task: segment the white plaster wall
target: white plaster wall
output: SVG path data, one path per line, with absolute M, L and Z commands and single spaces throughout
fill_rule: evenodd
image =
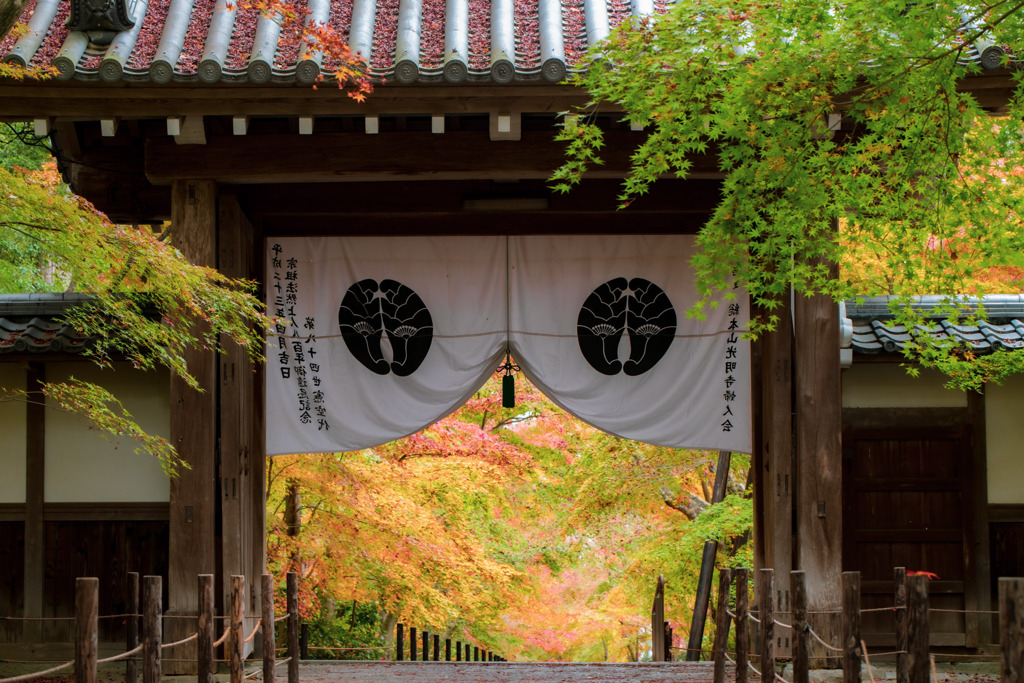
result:
M 967 407 L 966 393 L 945 388 L 946 376 L 936 370 L 922 369 L 918 377 L 912 377 L 897 363 L 859 363 L 855 361 L 852 367 L 842 372 L 842 406 L 852 408 L 917 407 Z
M 1014 375 L 1001 386 L 993 385 L 986 387 L 986 442 L 988 457 L 988 495 L 990 504 L 1024 504 L 1024 375 Z
M 0 432 L 3 436 L 3 445 L 0 450 L 0 503 L 24 503 L 26 491 L 26 410 L 24 401 L 0 402 Z M 0 368 L 0 386 L 9 389 L 24 389 L 26 368 L 22 363 L 1 363 Z
M 130 439 L 112 436 L 105 437 L 84 418 L 57 410 L 49 410 L 46 414 L 45 502 L 165 502 L 169 500 L 169 481 L 156 458 L 144 452 L 136 453 L 137 442 Z M 116 363 L 113 369 L 102 369 L 89 363 L 52 363 L 47 365 L 46 372 L 48 381 L 60 381 L 70 377 L 99 384 L 115 395 L 143 429 L 150 433 L 165 437 L 169 436 L 169 377 L 166 371 L 137 372 L 126 363 Z

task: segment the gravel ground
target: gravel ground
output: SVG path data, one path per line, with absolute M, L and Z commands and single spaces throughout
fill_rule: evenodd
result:
M 620 664 L 534 663 L 356 662 L 332 663 L 317 663 L 303 662 L 300 671 L 301 683 L 379 683 L 386 681 L 417 683 L 658 683 L 710 683 L 712 679 L 712 667 L 711 663 Z

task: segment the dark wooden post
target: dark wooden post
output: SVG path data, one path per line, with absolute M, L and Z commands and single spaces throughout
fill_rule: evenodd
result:
M 308 636 L 309 632 L 309 627 L 308 623 L 302 622 L 300 629 L 300 659 L 305 660 L 309 658 L 308 651 L 308 644 L 309 640 Z
M 705 543 L 703 550 L 699 577 L 687 646 L 686 661 L 699 661 L 701 653 L 705 623 L 713 580 L 714 562 L 717 552 L 717 541 L 710 540 Z M 719 503 L 724 499 L 726 491 L 731 458 L 731 451 L 720 451 L 714 481 L 711 504 Z
M 842 572 L 843 646 L 843 675 L 844 683 L 860 683 L 861 657 L 860 572 Z
M 655 593 L 652 606 L 651 621 L 652 651 L 652 661 L 659 662 L 664 660 L 664 638 L 659 635 L 663 632 L 664 616 L 664 604 L 663 600 L 664 590 L 664 581 L 663 576 L 659 575 L 656 585 Z
M 1002 652 L 1001 662 L 1002 682 L 1007 683 L 1021 683 L 1024 679 L 1024 578 L 1016 577 L 1014 578 L 1000 578 L 998 585 L 1000 640 Z
M 126 606 L 128 615 L 127 626 L 126 651 L 130 651 L 139 646 L 139 606 L 140 577 L 138 572 L 128 572 L 126 586 Z M 132 656 L 126 660 L 125 683 L 137 683 L 138 662 L 136 657 Z
M 439 634 L 433 634 L 433 661 L 439 661 L 440 645 L 440 638 Z
M 465 661 L 467 662 L 471 661 L 471 647 L 469 643 L 465 643 Z
M 665 652 L 664 661 L 668 662 L 672 661 L 672 656 L 671 651 L 673 635 L 672 633 L 672 629 L 669 622 L 665 621 L 663 626 L 664 638 L 664 650 Z
M 455 646 L 455 650 L 456 660 L 454 661 L 461 662 L 462 660 L 462 645 L 461 641 L 456 641 Z
M 196 575 L 216 572 L 217 562 L 215 544 L 215 511 L 219 503 L 214 483 L 218 480 L 216 461 L 218 452 L 217 351 L 209 345 L 198 345 L 182 352 L 191 373 L 200 387 L 199 391 L 173 372 L 170 381 L 170 441 L 188 467 L 179 467 L 176 476 L 170 478 L 169 523 L 168 616 L 193 617 L 198 607 L 194 591 Z M 174 180 L 171 187 L 172 242 L 191 263 L 214 268 L 217 264 L 217 212 L 218 188 L 213 180 Z M 167 621 L 168 640 L 177 641 L 191 633 L 192 625 L 187 619 L 179 618 Z M 167 662 L 168 673 L 193 674 L 191 662 Z M 174 650 L 177 660 L 183 652 L 191 655 L 191 645 Z
M 795 348 L 793 353 L 795 376 L 794 392 L 796 486 L 798 498 L 793 506 L 796 516 L 797 548 L 797 566 L 806 572 L 810 612 L 834 612 L 841 599 L 840 577 L 842 570 L 842 491 L 841 410 L 838 306 L 831 296 L 818 294 L 811 296 L 796 294 L 794 301 Z M 812 614 L 814 629 L 826 643 L 834 643 L 840 641 L 841 621 L 838 614 Z M 821 648 L 822 664 L 834 669 L 840 663 L 834 654 Z M 838 276 L 838 266 L 820 261 L 819 266 L 826 267 L 833 276 Z M 838 220 L 832 220 L 829 229 L 838 234 Z
M 143 683 L 161 683 L 162 607 L 162 576 L 144 576 L 143 581 Z
M 736 683 L 748 683 L 748 666 L 749 648 L 748 625 L 748 584 L 749 568 L 740 568 L 735 571 L 736 597 L 735 619 L 736 627 L 736 673 L 735 677 Z
M 198 618 L 197 641 L 197 661 L 198 683 L 214 683 L 214 649 L 213 644 L 217 638 L 214 632 L 215 628 L 214 611 L 214 578 L 212 574 L 200 574 L 198 578 Z
M 809 665 L 807 607 L 806 574 L 801 570 L 792 570 L 790 574 L 790 585 L 792 612 L 792 625 L 793 683 L 809 683 Z
M 759 571 L 758 595 L 761 624 L 760 623 L 761 645 L 761 663 L 762 681 L 773 681 L 775 669 L 775 635 L 774 626 L 775 622 L 774 609 L 774 569 L 766 568 Z
M 910 683 L 928 683 L 930 675 L 930 660 L 928 652 L 929 640 L 928 593 L 928 577 L 920 575 L 907 576 L 908 597 L 907 630 L 908 649 L 907 656 Z
M 410 661 L 417 661 L 417 629 L 414 627 L 410 627 L 409 632 L 410 643 L 409 652 L 410 656 L 409 657 Z
M 422 630 L 422 661 L 428 661 L 429 659 L 430 644 L 429 633 L 427 630 Z
M 231 577 L 230 608 L 230 633 L 228 641 L 229 645 L 229 666 L 231 683 L 244 683 L 244 614 L 245 576 L 235 575 Z
M 275 634 L 274 588 L 273 576 L 269 574 L 263 574 L 261 578 L 262 585 L 261 598 L 261 631 L 263 658 L 263 683 L 275 683 L 275 675 L 276 651 Z
M 894 614 L 896 637 L 896 683 L 909 683 L 909 671 L 907 655 L 908 648 L 907 637 L 907 612 L 908 600 L 907 596 L 906 571 L 905 567 L 895 567 L 894 572 L 895 589 L 894 608 Z
M 396 627 L 396 661 L 404 661 L 404 626 L 400 621 Z
M 99 579 L 94 577 L 81 577 L 76 579 L 75 626 L 75 657 L 74 670 L 76 683 L 97 683 L 98 640 L 98 593 Z
M 450 638 L 445 638 L 445 661 L 449 662 L 451 661 L 452 647 L 452 643 Z
M 478 662 L 480 661 L 479 656 L 479 647 L 474 645 L 473 650 L 473 660 L 474 662 Z
M 714 683 L 725 683 L 726 662 L 725 655 L 728 639 L 728 635 L 731 618 L 728 611 L 732 580 L 732 570 L 723 568 L 720 572 L 719 589 L 716 616 L 716 629 L 712 657 L 714 664 Z
M 299 625 L 298 602 L 298 574 L 290 571 L 287 575 L 287 584 L 286 589 L 287 593 L 288 625 L 288 655 L 290 659 L 288 665 L 288 683 L 299 683 Z

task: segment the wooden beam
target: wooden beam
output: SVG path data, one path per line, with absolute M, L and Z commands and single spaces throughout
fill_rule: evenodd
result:
M 518 112 L 491 112 L 489 119 L 489 136 L 492 141 L 505 140 L 520 140 L 522 135 L 521 114 Z
M 797 568 L 805 571 L 810 611 L 835 610 L 841 602 L 842 540 L 841 409 L 838 305 L 828 296 L 807 296 L 797 293 L 794 304 L 795 332 L 794 358 L 795 374 L 796 468 Z M 827 643 L 838 643 L 841 636 L 841 622 L 833 615 L 811 615 L 812 626 Z
M 33 119 L 33 131 L 35 136 L 46 136 L 50 134 L 55 118 L 53 117 L 44 117 L 42 118 L 37 118 Z
M 26 406 L 26 489 L 24 525 L 24 557 L 23 616 L 30 619 L 43 618 L 45 567 L 45 534 L 43 513 L 45 477 L 45 400 L 41 390 L 45 377 L 45 366 L 40 363 L 28 363 L 26 390 L 30 399 Z M 23 637 L 26 642 L 42 642 L 44 632 L 41 621 L 27 621 L 24 626 Z
M 188 367 L 202 389 L 201 393 L 190 387 L 178 376 L 172 376 L 170 435 L 180 457 L 191 465 L 190 469 L 182 469 L 170 482 L 170 564 L 168 570 L 168 613 L 174 615 L 195 615 L 199 607 L 194 584 L 199 574 L 214 574 L 216 566 L 214 539 L 217 385 L 217 355 L 215 350 L 193 349 L 185 352 Z M 209 180 L 181 181 L 172 184 L 172 239 L 175 246 L 193 263 L 213 267 L 216 263 L 216 184 Z M 168 663 L 176 673 L 194 673 L 194 648 L 190 646 L 175 652 L 177 658 L 191 661 Z M 170 619 L 168 623 L 168 637 L 174 640 L 187 636 L 192 627 L 183 619 Z
M 403 86 L 399 88 L 379 87 L 364 103 L 356 102 L 336 88 L 270 87 L 242 84 L 232 88 L 156 87 L 140 83 L 130 88 L 93 83 L 73 82 L 58 84 L 52 83 L 44 85 L 0 84 L 0 119 L 30 120 L 44 116 L 67 116 L 72 110 L 77 120 L 94 120 L 115 115 L 125 118 L 164 118 L 172 111 L 177 115 L 236 116 L 241 112 L 251 116 L 307 116 L 443 114 L 453 115 L 507 111 L 554 114 L 587 104 L 590 96 L 584 89 L 569 85 L 443 86 Z M 602 103 L 601 112 L 621 110 L 614 105 Z
M 235 136 L 212 137 L 205 146 L 186 149 L 175 148 L 167 139 L 151 138 L 146 142 L 145 169 L 147 178 L 154 184 L 165 184 L 177 179 L 209 178 L 227 184 L 364 181 L 492 179 L 497 180 L 547 179 L 564 161 L 564 148 L 553 142 L 553 131 L 523 131 L 521 142 L 491 142 L 484 131 L 454 131 L 443 136 L 414 132 L 395 132 L 378 138 L 342 133 L 295 137 L 291 135 L 274 134 L 242 139 Z M 604 163 L 586 174 L 588 178 L 623 178 L 630 168 L 630 157 L 640 140 L 628 130 L 605 131 Z M 695 157 L 691 177 L 722 177 L 712 151 L 705 155 Z
M 175 145 L 206 145 L 206 137 L 204 117 L 200 115 L 189 115 L 191 116 L 178 117 L 179 123 L 176 133 L 173 133 Z M 169 135 L 171 127 L 169 123 L 168 129 Z
M 257 395 L 254 390 L 253 366 L 246 350 L 222 335 L 219 359 L 220 469 L 218 476 L 220 495 L 221 578 L 227 606 L 233 576 L 246 576 L 247 590 L 256 598 L 260 589 L 259 573 L 253 574 L 252 554 L 258 550 L 254 545 L 256 536 L 263 542 L 266 514 L 254 516 L 250 498 L 256 494 L 250 481 L 262 467 L 263 460 L 255 446 L 252 427 Z M 218 208 L 218 270 L 231 277 L 252 278 L 254 255 L 253 230 L 238 204 L 236 196 L 222 196 Z M 254 643 L 250 642 L 244 645 L 244 655 L 251 654 Z M 249 614 L 259 614 L 250 606 Z
M 793 539 L 792 527 L 793 421 L 793 343 L 792 306 L 788 294 L 774 311 L 780 317 L 776 330 L 766 335 L 762 344 L 761 386 L 762 425 L 760 467 L 763 523 L 765 566 L 774 569 L 776 576 L 787 577 L 792 569 Z M 777 581 L 776 605 L 780 612 L 789 612 L 791 599 L 789 582 Z M 790 656 L 792 642 L 789 631 L 779 630 L 776 651 L 780 657 Z
M 966 562 L 965 609 L 969 611 L 966 620 L 966 646 L 971 647 L 991 644 L 993 640 L 993 619 L 986 615 L 971 614 L 972 611 L 983 612 L 992 610 L 991 595 L 991 568 L 987 481 L 986 408 L 985 392 L 983 387 L 980 392 L 967 391 L 967 409 L 969 417 L 969 461 L 967 471 L 969 485 L 964 487 L 971 497 L 971 507 L 964 513 Z

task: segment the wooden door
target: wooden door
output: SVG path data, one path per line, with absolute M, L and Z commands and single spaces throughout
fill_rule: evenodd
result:
M 844 435 L 844 569 L 862 572 L 862 609 L 892 607 L 894 600 L 893 568 L 903 566 L 909 571 L 927 571 L 939 576 L 929 582 L 932 610 L 964 610 L 973 566 L 973 488 L 969 428 L 963 425 L 928 428 L 880 429 L 849 429 Z M 933 646 L 974 646 L 968 640 L 964 614 L 953 612 L 933 611 L 930 616 L 931 642 Z M 867 646 L 895 645 L 895 627 L 891 610 L 864 613 L 863 628 Z

